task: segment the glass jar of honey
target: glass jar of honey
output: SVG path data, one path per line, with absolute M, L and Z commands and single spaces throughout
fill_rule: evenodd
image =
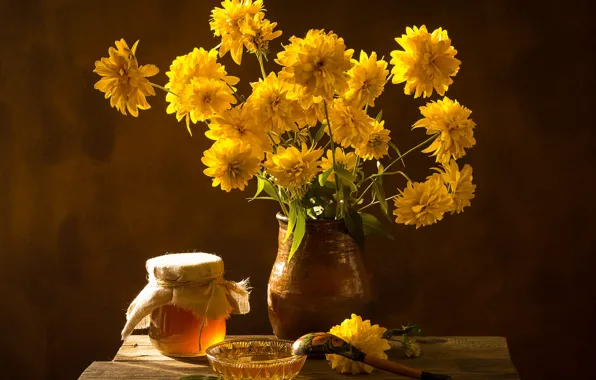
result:
M 226 320 L 222 318 L 216 320 L 206 319 L 206 317 L 198 317 L 191 312 L 183 309 L 177 306 L 170 305 L 166 305 L 155 308 L 151 314 L 151 321 L 148 334 L 153 345 L 157 349 L 164 355 L 176 357 L 192 357 L 205 355 L 206 348 L 213 344 L 218 343 L 224 340 L 226 333 Z
M 129 307 L 127 314 L 127 323 L 122 333 L 123 340 L 131 333 L 134 328 L 145 316 L 150 315 L 149 336 L 152 343 L 159 352 L 170 357 L 188 358 L 205 355 L 205 350 L 210 346 L 224 340 L 226 333 L 226 320 L 232 313 L 243 314 L 249 312 L 247 281 L 237 282 L 223 280 L 224 267 L 222 259 L 215 255 L 204 253 L 185 253 L 183 254 L 169 254 L 150 259 L 146 263 L 149 282 Z

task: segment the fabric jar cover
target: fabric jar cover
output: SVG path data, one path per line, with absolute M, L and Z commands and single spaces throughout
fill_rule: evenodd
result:
M 126 315 L 127 322 L 121 334 L 123 340 L 130 335 L 139 322 L 156 308 L 165 305 L 174 305 L 192 312 L 199 317 L 205 316 L 210 319 L 228 318 L 232 314 L 245 314 L 250 312 L 248 279 L 238 282 L 228 281 L 223 278 L 224 270 L 224 264 L 222 259 L 216 255 L 200 252 L 190 253 L 167 254 L 147 260 L 146 267 L 148 274 L 148 283 L 129 306 Z

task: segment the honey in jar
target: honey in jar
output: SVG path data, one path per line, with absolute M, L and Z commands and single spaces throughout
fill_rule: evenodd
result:
M 224 340 L 226 333 L 226 322 L 224 318 L 214 320 L 204 317 L 198 317 L 191 312 L 183 309 L 177 306 L 170 305 L 166 305 L 155 308 L 151 314 L 151 323 L 149 327 L 149 337 L 154 347 L 160 351 L 163 355 L 175 357 L 192 357 L 205 355 L 206 348 L 214 344 Z
M 232 314 L 246 314 L 249 310 L 247 280 L 237 283 L 223 279 L 224 269 L 223 260 L 215 255 L 204 253 L 167 254 L 150 259 L 146 263 L 149 283 L 131 304 L 127 312 L 127 322 L 122 332 L 122 338 L 125 339 L 145 316 L 150 315 L 149 337 L 152 343 L 162 354 L 173 357 L 187 358 L 205 355 L 205 350 L 210 346 L 224 340 L 226 332 L 226 319 Z

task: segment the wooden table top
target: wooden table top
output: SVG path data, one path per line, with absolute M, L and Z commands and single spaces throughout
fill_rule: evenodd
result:
M 506 340 L 502 337 L 421 337 L 412 339 L 419 343 L 423 351 L 421 358 L 408 359 L 399 348 L 399 343 L 392 342 L 392 349 L 388 352 L 389 358 L 408 366 L 419 368 L 431 372 L 451 375 L 454 380 L 520 380 L 517 372 L 510 358 Z M 177 380 L 184 376 L 195 375 L 214 375 L 206 358 L 201 358 L 195 363 L 185 363 L 163 356 L 154 348 L 146 335 L 132 335 L 124 343 L 112 361 L 100 361 L 92 363 L 79 378 L 80 380 L 117 379 Z M 402 377 L 376 370 L 372 375 L 351 376 L 339 374 L 332 370 L 326 360 L 308 359 L 297 379 L 397 379 Z M 226 339 L 245 338 L 249 336 L 230 336 Z

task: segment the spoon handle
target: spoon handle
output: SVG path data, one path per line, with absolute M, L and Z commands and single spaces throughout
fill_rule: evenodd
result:
M 363 362 L 373 367 L 389 372 L 400 375 L 405 376 L 416 379 L 425 380 L 445 380 L 452 378 L 449 376 L 443 375 L 433 374 L 417 369 L 412 368 L 387 360 L 383 359 L 370 355 L 365 355 Z

